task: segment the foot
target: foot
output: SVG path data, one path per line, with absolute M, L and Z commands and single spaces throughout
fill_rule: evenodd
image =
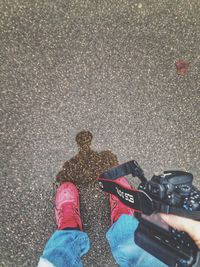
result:
M 123 214 L 127 214 L 131 216 L 134 216 L 134 210 L 128 207 L 124 204 L 115 196 L 111 194 L 110 195 L 110 199 L 111 217 L 111 225 L 116 221 L 117 221 L 119 217 Z M 132 188 L 128 182 L 126 178 L 122 177 L 116 180 L 120 185 L 125 186 L 127 187 L 125 188 Z
M 58 226 L 58 230 L 61 230 L 67 228 L 78 228 L 81 230 L 83 230 L 80 214 L 79 195 L 78 191 L 76 187 L 73 183 L 69 182 L 64 182 L 57 188 L 55 204 L 56 205 L 55 210 L 56 221 Z

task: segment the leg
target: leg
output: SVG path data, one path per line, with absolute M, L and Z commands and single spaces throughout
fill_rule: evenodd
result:
M 45 246 L 44 250 L 39 262 L 38 267 L 79 267 L 83 266 L 81 261 L 81 257 L 89 250 L 89 239 L 86 233 L 82 232 L 82 224 L 80 216 L 79 199 L 78 192 L 75 186 L 71 183 L 67 182 L 62 184 L 58 189 L 56 195 L 56 205 L 55 212 L 58 229 L 52 236 Z
M 138 221 L 133 217 L 129 215 L 123 214 L 111 227 L 107 233 L 106 236 L 111 248 L 113 256 L 118 264 L 122 267 L 151 267 L 149 266 L 156 267 L 166 267 L 168 266 L 157 259 L 135 244 L 134 239 L 134 233 L 138 225 Z
M 57 230 L 51 237 L 49 241 L 47 243 L 45 247 L 42 255 L 39 262 L 38 267 L 54 267 L 52 266 L 59 267 L 76 267 L 82 266 L 81 257 L 82 256 L 89 250 L 89 240 L 87 234 L 81 231 L 77 230 Z M 44 264 L 46 261 L 46 265 Z
M 167 267 L 166 265 L 157 259 L 135 244 L 134 239 L 134 233 L 138 226 L 138 220 L 133 217 L 134 213 L 132 210 L 119 201 L 117 197 L 110 195 L 111 215 L 111 227 L 107 233 L 106 236 L 111 248 L 113 256 L 118 264 L 122 267 L 150 267 L 148 266 L 157 267 Z M 126 186 L 130 186 L 125 178 L 119 178 L 120 183 Z

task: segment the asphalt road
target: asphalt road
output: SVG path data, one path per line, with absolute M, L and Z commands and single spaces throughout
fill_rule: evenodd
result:
M 54 222 L 52 184 L 57 173 L 61 170 L 63 163 L 77 153 L 75 138 L 76 134 L 83 129 L 91 131 L 94 137 L 93 149 L 99 151 L 110 149 L 118 158 L 120 162 L 135 158 L 144 169 L 146 176 L 150 177 L 154 172 L 169 169 L 187 169 L 195 175 L 195 184 L 200 186 L 199 156 L 200 124 L 199 120 L 200 56 L 200 2 L 196 0 L 137 1 L 127 0 L 86 1 L 42 0 L 38 1 L 8 0 L 0 2 L 0 159 L 1 199 L 0 212 L 1 216 L 0 243 L 0 266 L 11 267 L 36 266 L 44 245 L 56 227 Z M 109 226 L 109 206 L 105 199 L 88 186 L 82 188 L 81 209 L 84 215 L 85 227 L 91 238 L 91 250 L 84 260 L 86 267 L 109 266 L 116 266 L 104 236 Z M 180 58 L 191 63 L 187 75 L 183 76 L 177 75 L 174 62 Z M 87 211 L 92 210 L 96 215 L 87 219 Z

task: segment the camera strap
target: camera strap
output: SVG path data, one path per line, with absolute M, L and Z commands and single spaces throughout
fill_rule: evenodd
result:
M 161 201 L 152 198 L 144 191 L 133 188 L 131 189 L 125 186 L 122 186 L 117 180 L 117 178 L 123 177 L 130 174 L 134 177 L 138 177 L 143 185 L 148 181 L 144 176 L 143 171 L 135 160 L 130 161 L 110 169 L 102 173 L 98 179 L 99 185 L 102 190 L 106 192 L 115 195 L 123 203 L 127 206 L 133 209 L 137 212 L 143 213 L 147 215 L 151 215 L 153 213 L 164 213 L 178 215 L 196 220 L 200 220 L 200 211 L 188 211 L 177 207 L 171 206 Z

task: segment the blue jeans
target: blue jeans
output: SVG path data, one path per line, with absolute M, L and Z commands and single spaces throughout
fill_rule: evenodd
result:
M 106 237 L 109 243 L 114 257 L 118 265 L 122 267 L 167 267 L 166 265 L 136 245 L 134 241 L 134 233 L 138 226 L 138 220 L 128 215 L 122 215 L 111 227 L 107 232 Z M 47 243 L 45 247 L 42 255 L 39 262 L 38 267 L 79 267 L 83 266 L 82 264 L 81 257 L 88 252 L 90 246 L 89 241 L 88 235 L 84 232 L 76 230 L 61 230 L 55 232 Z

